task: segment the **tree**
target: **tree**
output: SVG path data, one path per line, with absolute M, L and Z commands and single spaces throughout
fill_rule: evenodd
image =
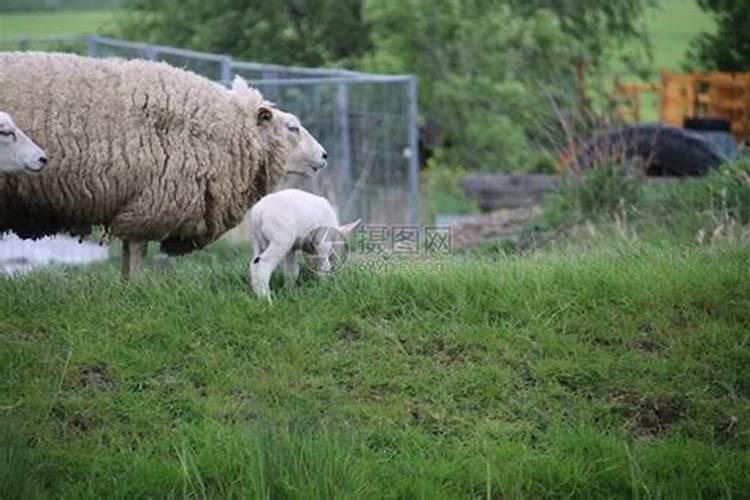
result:
M 558 24 L 549 11 L 539 11 L 527 19 L 514 15 L 510 7 L 494 0 L 464 2 L 453 0 L 407 0 L 397 5 L 388 0 L 368 0 L 364 14 L 373 28 L 374 51 L 362 61 L 365 68 L 378 71 L 416 73 L 420 79 L 420 104 L 429 126 L 438 131 L 437 143 L 442 161 L 475 169 L 519 169 L 534 163 L 534 152 L 527 139 L 539 117 L 545 113 L 538 92 L 545 82 L 557 81 L 561 88 L 570 82 L 568 65 L 571 55 Z
M 550 98 L 564 109 L 576 106 L 576 61 L 586 60 L 587 76 L 592 77 L 608 62 L 615 50 L 625 41 L 640 36 L 638 20 L 644 8 L 657 0 L 215 0 L 124 0 L 125 15 L 120 21 L 120 34 L 127 38 L 226 53 L 241 59 L 294 65 L 344 65 L 372 71 L 417 74 L 420 82 L 420 108 L 426 129 L 435 130 L 433 143 L 446 163 L 481 169 L 517 169 L 533 167 L 541 157 L 533 144 L 551 118 Z
M 688 65 L 705 69 L 727 71 L 746 71 L 750 70 L 750 23 L 750 0 L 697 0 L 700 7 L 715 17 L 718 30 L 714 33 L 703 33 L 693 40 L 688 57 Z
M 593 77 L 625 40 L 639 35 L 638 20 L 642 10 L 653 0 L 592 0 L 585 2 L 571 2 L 540 0 L 406 0 L 398 3 L 388 0 L 365 0 L 365 19 L 372 29 L 373 51 L 365 56 L 363 63 L 366 68 L 377 71 L 414 72 L 420 77 L 420 104 L 429 129 L 434 130 L 440 158 L 448 163 L 459 163 L 468 168 L 509 170 L 533 167 L 541 158 L 534 144 L 552 119 L 551 98 L 565 110 L 576 106 L 576 62 L 585 59 L 588 75 Z
M 281 64 L 316 66 L 327 64 L 351 64 L 363 53 L 369 49 L 368 29 L 362 21 L 360 0 L 218 0 L 211 2 L 200 0 L 123 0 L 123 14 L 118 23 L 119 35 L 129 39 L 166 44 L 212 52 L 226 53 L 240 59 Z

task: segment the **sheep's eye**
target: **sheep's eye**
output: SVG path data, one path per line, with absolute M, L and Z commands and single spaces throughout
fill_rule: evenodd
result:
M 293 132 L 298 133 L 300 132 L 300 127 L 296 125 L 291 124 L 287 126 L 289 130 Z
M 0 136 L 9 137 L 11 137 L 13 140 L 14 142 L 16 139 L 16 135 L 14 131 L 10 130 L 0 130 Z

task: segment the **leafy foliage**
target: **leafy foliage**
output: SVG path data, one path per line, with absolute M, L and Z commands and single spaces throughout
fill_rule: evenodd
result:
M 264 62 L 316 66 L 342 62 L 351 63 L 369 47 L 368 32 L 361 16 L 361 0 L 258 0 L 251 2 L 240 0 L 219 0 L 212 2 L 197 0 L 123 0 L 124 13 L 119 23 L 120 34 L 129 39 L 169 44 L 213 52 L 228 53 L 238 58 Z
M 593 75 L 623 41 L 640 35 L 638 19 L 645 6 L 653 4 L 653 0 L 562 2 L 507 0 L 475 0 L 467 2 L 452 0 L 344 0 L 254 0 L 220 0 L 216 2 L 161 0 L 124 0 L 125 13 L 120 20 L 120 34 L 128 38 L 227 53 L 242 59 L 285 64 L 318 65 L 345 65 L 381 72 L 416 73 L 420 80 L 420 102 L 424 125 L 436 132 L 428 145 L 446 165 L 463 165 L 468 169 L 499 170 L 533 169 L 543 158 L 534 143 L 541 126 L 549 123 L 548 92 L 569 108 L 576 102 L 575 61 L 586 61 L 588 75 Z
M 363 63 L 367 68 L 379 71 L 414 71 L 420 76 L 422 105 L 429 119 L 439 125 L 442 159 L 448 163 L 462 163 L 469 169 L 511 170 L 532 164 L 534 160 L 528 137 L 543 118 L 545 106 L 539 94 L 544 82 L 570 82 L 571 53 L 557 21 L 550 11 L 542 10 L 527 19 L 514 15 L 509 6 L 490 1 L 461 4 L 447 0 L 438 1 L 412 0 L 403 9 L 386 0 L 374 0 L 367 3 L 366 15 L 373 27 L 374 52 Z
M 462 166 L 450 166 L 439 162 L 434 159 L 429 159 L 422 176 L 423 180 L 423 215 L 426 220 L 433 220 L 438 213 L 463 214 L 478 213 L 478 206 L 475 200 L 467 196 L 463 188 L 463 180 L 467 173 Z
M 750 71 L 750 39 L 747 35 L 750 31 L 750 0 L 697 0 L 702 9 L 712 14 L 716 20 L 719 29 L 714 33 L 703 33 L 693 40 L 691 50 L 688 57 L 690 64 L 709 69 L 727 71 Z

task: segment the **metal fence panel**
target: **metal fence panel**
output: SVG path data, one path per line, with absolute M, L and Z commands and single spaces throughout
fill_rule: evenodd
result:
M 417 108 L 416 79 L 410 76 L 380 75 L 337 69 L 286 67 L 278 65 L 234 61 L 227 56 L 92 36 L 42 39 L 0 39 L 0 50 L 36 50 L 73 52 L 98 57 L 138 58 L 163 61 L 228 85 L 235 74 L 241 75 L 281 109 L 294 113 L 328 151 L 330 167 L 315 177 L 312 190 L 327 197 L 339 210 L 343 221 L 360 217 L 369 224 L 417 224 L 420 218 L 417 147 Z

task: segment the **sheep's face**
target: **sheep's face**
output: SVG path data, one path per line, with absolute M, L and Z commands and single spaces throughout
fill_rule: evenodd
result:
M 286 162 L 286 173 L 292 173 L 309 177 L 315 175 L 318 171 L 327 166 L 327 152 L 320 144 L 301 124 L 299 118 L 292 114 L 273 108 L 262 106 L 259 111 L 259 121 L 267 120 L 276 128 L 277 132 L 289 149 L 290 153 Z
M 281 146 L 285 148 L 288 153 L 285 164 L 286 173 L 291 173 L 311 177 L 327 165 L 327 152 L 320 144 L 301 124 L 299 118 L 292 114 L 284 112 L 274 107 L 272 103 L 266 101 L 258 90 L 249 86 L 243 78 L 237 75 L 232 82 L 231 91 L 236 98 L 241 100 L 243 104 L 256 111 L 256 119 L 257 125 L 261 130 L 270 131 L 272 136 L 281 142 Z
M 357 221 L 336 228 L 332 227 L 320 227 L 313 230 L 305 239 L 305 243 L 302 248 L 305 253 L 309 254 L 308 259 L 313 270 L 320 273 L 328 273 L 340 267 L 345 263 L 348 256 L 348 250 L 346 244 L 347 237 L 357 228 L 361 221 L 359 218 Z
M 10 116 L 6 113 L 0 111 L 0 173 L 25 172 L 38 172 L 42 170 L 47 162 L 46 153 L 37 145 L 21 130 L 16 126 Z

